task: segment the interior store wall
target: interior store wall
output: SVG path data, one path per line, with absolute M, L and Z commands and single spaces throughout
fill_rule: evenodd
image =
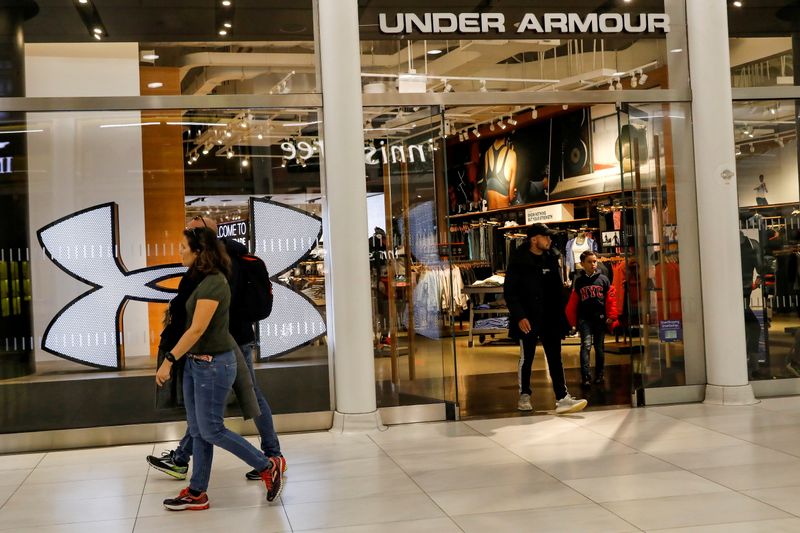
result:
M 781 147 L 774 143 L 770 143 L 768 148 L 763 150 L 764 143 L 758 144 L 759 152 L 751 154 L 746 146 L 741 147 L 742 154 L 737 160 L 737 179 L 739 203 L 739 207 L 757 206 L 756 197 L 761 195 L 754 190 L 759 186 L 759 175 L 763 174 L 767 189 L 766 198 L 770 204 L 776 204 L 796 202 L 800 201 L 800 183 L 798 179 L 797 142 L 796 138 L 785 142 L 785 146 Z
M 103 203 L 116 202 L 119 206 L 119 228 L 122 259 L 129 270 L 147 266 L 144 216 L 142 135 L 140 127 L 99 128 L 104 124 L 128 124 L 141 122 L 140 112 L 60 112 L 56 113 L 27 113 L 29 129 L 44 129 L 39 133 L 28 133 L 29 197 L 32 289 L 33 293 L 34 337 L 40 339 L 49 323 L 65 304 L 89 289 L 87 285 L 68 276 L 44 256 L 38 243 L 37 230 L 54 221 L 82 209 Z M 139 94 L 139 52 L 137 43 L 105 43 L 59 44 L 26 44 L 26 93 L 28 97 L 135 96 Z M 150 340 L 147 304 L 130 301 L 124 314 L 125 350 L 127 355 L 148 354 Z M 37 341 L 36 359 L 41 361 L 59 359 L 41 350 Z

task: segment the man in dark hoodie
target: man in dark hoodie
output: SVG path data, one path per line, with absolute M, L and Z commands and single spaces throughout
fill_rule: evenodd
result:
M 504 283 L 504 294 L 510 314 L 509 325 L 509 337 L 521 341 L 521 352 L 518 375 L 519 383 L 519 393 L 518 410 L 532 411 L 530 377 L 537 342 L 541 342 L 544 348 L 556 401 L 556 414 L 563 414 L 577 412 L 585 408 L 588 401 L 573 398 L 567 391 L 561 355 L 561 342 L 569 328 L 565 314 L 564 287 L 557 253 L 551 249 L 551 237 L 555 232 L 543 224 L 534 224 L 527 229 L 528 246 L 521 246 L 511 258 Z
M 279 458 L 281 465 L 281 475 L 286 469 L 286 462 L 281 452 L 279 441 L 275 430 L 270 407 L 256 380 L 253 364 L 255 345 L 254 324 L 243 319 L 242 296 L 238 288 L 243 286 L 240 282 L 241 271 L 239 265 L 239 258 L 248 252 L 247 248 L 237 241 L 222 238 L 226 251 L 231 258 L 232 273 L 229 281 L 232 295 L 230 309 L 229 330 L 243 354 L 249 371 L 260 413 L 254 420 L 261 439 L 261 448 L 267 458 Z M 147 461 L 150 466 L 177 479 L 185 479 L 192 452 L 192 438 L 187 431 L 177 448 L 163 453 L 160 457 L 148 456 Z M 188 223 L 187 228 L 207 227 L 217 233 L 217 223 L 213 218 L 197 216 Z M 244 475 L 249 480 L 261 480 L 259 473 L 254 470 Z

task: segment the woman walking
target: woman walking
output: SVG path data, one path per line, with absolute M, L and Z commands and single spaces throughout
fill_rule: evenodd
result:
M 209 500 L 206 492 L 210 478 L 214 444 L 232 453 L 259 472 L 267 493 L 267 501 L 273 501 L 281 493 L 282 485 L 278 462 L 269 458 L 243 438 L 225 427 L 223 417 L 226 400 L 236 376 L 237 366 L 234 350 L 235 342 L 229 333 L 229 310 L 231 295 L 226 277 L 230 272 L 230 259 L 213 231 L 206 228 L 184 230 L 180 251 L 183 265 L 189 268 L 186 276 L 198 284 L 186 300 L 187 330 L 165 358 L 156 375 L 156 383 L 161 387 L 170 379 L 171 367 L 179 359 L 187 357 L 183 375 L 183 390 L 189 431 L 193 439 L 194 466 L 190 484 L 175 498 L 164 500 L 164 506 L 171 510 L 201 510 L 209 508 Z

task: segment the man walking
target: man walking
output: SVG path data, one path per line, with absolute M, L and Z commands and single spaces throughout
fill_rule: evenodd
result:
M 587 407 L 587 401 L 573 398 L 567 391 L 561 355 L 561 341 L 569 328 L 565 314 L 564 288 L 557 253 L 551 249 L 551 237 L 555 232 L 543 224 L 534 224 L 527 230 L 528 246 L 521 246 L 511 258 L 504 283 L 504 294 L 510 314 L 509 325 L 509 337 L 521 341 L 521 353 L 518 372 L 519 392 L 518 409 L 522 411 L 532 411 L 530 382 L 532 365 L 537 343 L 541 342 L 544 348 L 556 401 L 556 414 L 576 413 Z
M 232 262 L 232 272 L 230 282 L 232 296 L 230 310 L 229 330 L 241 350 L 250 373 L 256 398 L 261 414 L 255 417 L 254 421 L 260 436 L 262 450 L 266 457 L 279 460 L 281 475 L 286 469 L 286 461 L 281 452 L 279 441 L 275 430 L 270 407 L 256 380 L 253 364 L 255 345 L 255 336 L 253 324 L 243 319 L 242 299 L 240 277 L 239 258 L 247 253 L 247 248 L 239 242 L 228 239 L 221 239 Z M 175 450 L 166 452 L 160 457 L 148 456 L 147 461 L 150 466 L 177 479 L 185 479 L 192 452 L 192 439 L 188 430 Z M 189 229 L 205 227 L 217 234 L 217 223 L 213 218 L 196 216 L 186 225 Z M 254 470 L 244 474 L 248 480 L 260 480 L 260 474 Z

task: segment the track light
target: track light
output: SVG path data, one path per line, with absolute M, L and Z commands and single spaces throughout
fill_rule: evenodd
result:
M 784 140 L 782 138 L 778 137 L 776 139 L 777 144 L 782 148 L 785 146 Z
M 257 137 L 259 140 L 263 140 L 263 134 L 261 133 L 260 132 L 257 136 Z
M 562 110 L 568 110 L 569 106 L 568 104 L 563 104 L 562 106 Z
M 743 6 L 743 2 L 739 0 L 735 0 L 733 3 L 734 8 L 735 7 L 740 8 Z
M 224 22 L 223 25 L 224 27 L 229 29 L 232 28 L 232 23 L 228 22 Z
M 221 36 L 226 36 L 227 34 L 227 30 L 223 29 L 218 32 L 218 34 Z
M 621 81 L 618 77 L 616 80 L 615 86 L 616 90 L 622 90 L 623 88 L 623 84 L 622 86 Z
M 479 131 L 477 127 L 473 130 L 473 133 L 476 138 L 480 138 L 481 137 L 481 133 Z
M 509 117 L 507 121 L 509 125 L 515 126 L 518 124 L 517 120 L 512 117 Z
M 489 128 L 491 132 L 495 131 L 495 127 L 494 123 L 490 123 Z
M 615 84 L 613 79 L 609 82 L 608 91 L 614 91 L 615 89 Z
M 227 159 L 232 159 L 234 156 L 234 154 L 232 150 L 228 150 L 226 154 Z
M 754 144 L 751 144 L 749 145 L 750 153 L 754 153 L 755 149 Z
M 498 120 L 497 125 L 503 130 L 504 130 L 508 127 L 503 123 L 502 119 L 500 120 Z
M 639 84 L 642 85 L 647 82 L 648 76 L 646 73 L 642 72 L 639 77 Z
M 209 149 L 208 146 L 204 146 L 202 153 L 203 155 L 207 155 L 209 153 Z
M 636 88 L 638 84 L 638 81 L 636 75 L 634 74 L 631 78 L 631 83 L 630 81 L 631 88 Z
M 538 117 L 538 110 L 535 108 L 537 107 L 533 107 L 531 111 L 531 116 L 532 120 L 536 120 Z
M 232 137 L 232 133 L 228 130 L 226 130 L 225 133 L 225 137 L 229 138 Z
M 487 92 L 486 81 L 484 80 L 480 80 L 480 92 Z
M 249 166 L 249 162 L 248 158 L 243 158 L 241 162 L 241 166 L 246 168 L 247 167 Z
M 284 159 L 282 161 L 281 167 L 284 168 L 287 166 L 287 161 L 288 160 Z

